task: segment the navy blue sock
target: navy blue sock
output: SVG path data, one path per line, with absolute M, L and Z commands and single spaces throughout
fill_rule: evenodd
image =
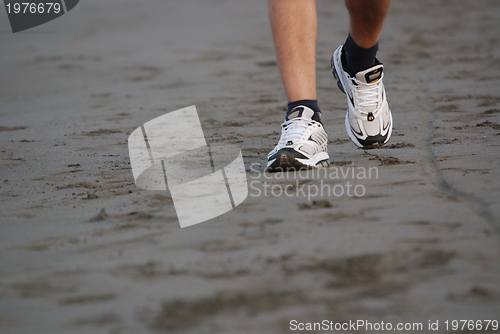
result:
M 376 56 L 379 46 L 378 42 L 372 47 L 368 49 L 365 49 L 357 45 L 350 35 L 349 35 L 345 42 L 343 50 L 344 50 L 345 54 L 347 69 L 345 69 L 349 74 L 349 75 L 353 76 L 360 71 L 362 71 L 374 66 L 375 62 Z
M 287 117 L 293 109 L 298 106 L 305 106 L 313 110 L 314 112 L 312 119 L 316 121 L 321 122 L 321 111 L 318 105 L 317 100 L 300 100 L 288 103 L 287 112 Z

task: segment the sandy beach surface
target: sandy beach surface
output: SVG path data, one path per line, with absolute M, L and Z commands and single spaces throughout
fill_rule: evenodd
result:
M 0 323 L 1 333 L 290 333 L 290 320 L 304 323 L 324 321 L 343 322 L 362 320 L 374 323 L 423 323 L 422 333 L 429 332 L 428 323 L 439 321 L 438 333 L 446 333 L 445 320 L 500 320 L 500 36 L 500 2 L 493 0 L 394 1 L 381 38 L 378 58 L 385 64 L 385 84 L 395 124 L 392 140 L 382 149 L 366 151 L 354 147 L 344 131 L 345 97 L 337 88 L 328 65 L 333 50 L 346 39 L 348 21 L 343 1 L 319 0 L 318 91 L 325 127 L 329 135 L 330 173 L 349 168 L 378 170 L 371 178 L 310 176 L 261 173 L 267 154 L 277 142 L 286 102 L 275 60 L 265 1 L 191 0 L 176 1 L 82 0 L 71 12 L 47 24 L 13 35 L 4 10 L 0 9 Z M 208 142 L 238 145 L 242 150 L 249 182 L 253 185 L 246 200 L 233 211 L 192 227 L 181 229 L 169 192 L 140 190 L 134 184 L 126 141 L 132 131 L 153 118 L 195 104 Z M 266 194 L 262 190 L 345 184 L 363 185 L 364 196 L 317 196 Z M 360 327 L 357 332 L 382 332 Z

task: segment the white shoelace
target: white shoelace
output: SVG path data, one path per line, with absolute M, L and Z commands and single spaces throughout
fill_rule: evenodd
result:
M 364 114 L 368 114 L 371 112 L 375 112 L 380 101 L 379 96 L 379 89 L 381 82 L 381 78 L 375 83 L 364 83 L 356 79 L 354 79 L 357 85 L 353 85 L 355 92 L 355 96 L 357 96 L 358 103 L 359 111 Z M 373 108 L 373 111 L 367 111 L 361 110 L 365 108 Z
M 294 141 L 303 138 L 306 133 L 306 129 L 311 125 L 315 125 L 316 121 L 307 118 L 297 117 L 287 121 L 282 124 L 282 128 L 283 128 L 281 141 L 283 142 Z

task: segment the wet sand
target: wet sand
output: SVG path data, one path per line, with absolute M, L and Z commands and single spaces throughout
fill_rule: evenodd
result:
M 379 178 L 342 180 L 261 174 L 266 155 L 278 141 L 285 103 L 267 17 L 265 1 L 147 1 L 84 1 L 60 19 L 24 32 L 11 34 L 5 12 L 0 10 L 0 144 L 0 326 L 4 333 L 288 333 L 290 319 L 305 322 L 364 320 L 375 322 L 421 322 L 440 321 L 439 332 L 445 332 L 444 320 L 500 320 L 500 205 L 500 91 L 499 3 L 492 0 L 394 2 L 382 35 L 379 59 L 385 64 L 385 84 L 395 123 L 393 137 L 386 147 L 363 152 L 349 141 L 344 129 L 345 96 L 337 89 L 329 68 L 330 55 L 347 35 L 347 18 L 343 2 L 319 1 L 318 94 L 329 139 L 330 172 L 347 167 L 377 168 Z M 240 145 L 250 179 L 261 191 L 264 180 L 278 189 L 291 185 L 337 185 L 348 181 L 366 188 L 365 196 L 258 196 L 254 188 L 245 202 L 229 213 L 193 227 L 180 229 L 170 194 L 136 189 L 128 157 L 127 138 L 134 129 L 159 115 L 195 104 L 208 142 Z

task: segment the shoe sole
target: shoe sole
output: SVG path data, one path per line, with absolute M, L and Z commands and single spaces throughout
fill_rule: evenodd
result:
M 286 151 L 280 151 L 275 160 L 268 166 L 266 170 L 270 172 L 296 171 L 301 170 L 307 170 L 329 166 L 329 158 L 321 160 L 314 165 L 310 165 L 300 162 L 297 158 L 292 152 Z
M 391 124 L 386 140 L 381 143 L 375 143 L 371 145 L 362 145 L 352 131 L 349 123 L 348 116 L 349 108 L 347 111 L 345 119 L 345 123 L 346 131 L 349 137 L 354 144 L 359 147 L 365 149 L 373 149 L 381 147 L 388 142 L 392 134 L 392 126 L 393 122 L 392 113 L 390 113 L 390 124 Z M 334 78 L 337 82 L 337 85 L 341 92 L 347 95 L 345 90 L 342 84 L 336 69 L 335 64 L 334 54 L 331 59 L 332 75 L 333 73 Z

